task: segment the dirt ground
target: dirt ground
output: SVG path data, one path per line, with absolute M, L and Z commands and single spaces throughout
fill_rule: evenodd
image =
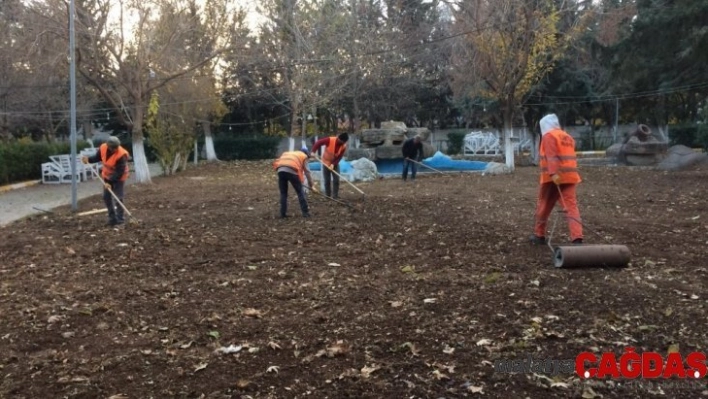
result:
M 355 210 L 316 196 L 311 198 L 312 219 L 301 219 L 292 193 L 288 220 L 279 220 L 277 184 L 269 162 L 206 165 L 173 177 L 155 179 L 154 185 L 129 187 L 125 203 L 139 221 L 117 229 L 105 227 L 105 214 L 77 217 L 66 210 L 23 220 L 2 229 L 0 245 L 0 398 L 405 398 L 697 397 L 708 394 L 705 379 L 657 381 L 581 380 L 574 374 L 496 373 L 492 364 L 499 359 L 573 359 L 583 351 L 622 353 L 628 345 L 640 352 L 678 350 L 683 354 L 707 350 L 706 321 L 708 270 L 708 168 L 672 173 L 617 167 L 583 167 L 584 182 L 577 191 L 588 244 L 623 243 L 632 250 L 632 263 L 625 269 L 562 269 L 553 267 L 550 248 L 529 246 L 537 185 L 536 168 L 520 168 L 510 176 L 463 174 L 421 176 L 415 185 L 391 178 L 359 184 L 365 198 L 343 183 L 342 196 Z M 103 207 L 99 196 L 80 201 L 81 211 Z M 553 240 L 567 242 L 565 221 L 558 219 Z M 229 348 L 236 353 L 218 353 L 219 348 Z

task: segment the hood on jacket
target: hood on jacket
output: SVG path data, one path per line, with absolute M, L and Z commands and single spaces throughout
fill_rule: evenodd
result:
M 547 134 L 550 130 L 560 129 L 560 125 L 558 119 L 558 117 L 554 114 L 549 114 L 545 116 L 540 120 L 540 126 L 542 134 L 543 135 Z

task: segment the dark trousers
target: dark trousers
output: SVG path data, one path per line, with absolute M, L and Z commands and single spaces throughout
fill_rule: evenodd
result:
M 309 210 L 307 201 L 303 191 L 303 187 L 298 175 L 291 173 L 282 171 L 278 173 L 278 183 L 280 194 L 280 217 L 286 217 L 287 207 L 288 184 L 292 185 L 297 195 L 302 213 L 304 215 L 308 214 Z
M 109 222 L 114 223 L 124 223 L 124 210 L 114 199 L 109 190 L 104 188 L 103 195 L 103 199 L 108 212 Z M 119 180 L 118 182 L 110 183 L 112 191 L 121 202 L 124 203 L 124 186 L 125 182 Z
M 330 169 L 323 165 L 322 166 L 322 170 L 325 187 L 325 194 L 329 197 L 337 199 L 339 190 L 339 167 L 338 165 L 332 168 L 337 173 L 333 173 Z
M 410 160 L 406 159 L 404 159 L 403 164 L 402 179 L 405 181 L 407 178 L 409 165 L 411 169 L 411 179 L 414 180 L 416 176 L 417 168 L 417 164 L 414 162 Z

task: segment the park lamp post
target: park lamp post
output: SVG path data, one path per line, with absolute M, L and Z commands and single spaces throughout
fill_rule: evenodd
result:
M 75 30 L 74 21 L 75 9 L 74 0 L 70 0 L 69 9 L 69 45 L 70 67 L 70 134 L 71 156 L 70 154 L 72 180 L 71 189 L 71 207 L 72 211 L 78 211 L 77 200 L 77 142 L 76 119 L 76 75 L 75 44 Z

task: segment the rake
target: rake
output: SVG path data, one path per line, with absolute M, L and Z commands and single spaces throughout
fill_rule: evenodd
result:
M 125 211 L 129 218 L 129 222 L 132 223 L 138 224 L 141 222 L 136 218 L 132 214 L 125 206 L 110 187 L 103 179 L 94 168 L 89 168 L 92 172 L 94 176 L 98 178 L 102 185 L 104 189 L 108 190 L 111 195 L 118 205 Z

